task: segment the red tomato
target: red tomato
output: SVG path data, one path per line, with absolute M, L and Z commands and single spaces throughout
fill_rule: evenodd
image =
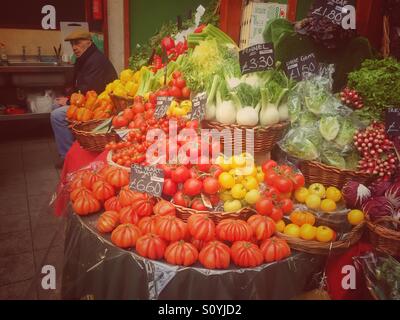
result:
M 201 181 L 197 179 L 191 178 L 187 180 L 186 180 L 183 187 L 183 191 L 186 195 L 193 196 L 199 195 L 201 193 L 203 185 Z
M 184 87 L 183 89 L 182 87 L 182 97 L 185 99 L 189 99 L 191 94 L 191 92 L 189 88 L 188 87 Z
M 262 170 L 265 174 L 269 169 L 271 169 L 277 166 L 277 162 L 273 160 L 267 160 L 269 161 L 265 161 L 262 165 Z
M 145 107 L 146 112 L 148 110 L 150 110 L 154 108 L 153 104 L 149 102 L 148 102 L 144 105 Z
M 174 79 L 178 79 L 178 78 L 182 77 L 182 73 L 179 71 L 174 71 L 172 75 L 172 76 Z
M 277 173 L 272 169 L 268 169 L 268 170 L 264 172 L 264 180 L 266 184 L 270 186 L 274 186 L 275 184 L 276 179 L 279 177 Z
M 182 89 L 186 87 L 186 81 L 181 77 L 176 79 L 176 84 L 175 84 L 178 88 Z
M 202 211 L 208 211 L 208 208 L 206 207 L 201 199 L 197 198 L 196 200 L 195 198 L 191 204 L 191 208 L 195 210 Z
M 273 207 L 273 202 L 271 199 L 267 198 L 261 198 L 256 204 L 256 209 L 259 214 L 264 215 L 271 215 Z
M 142 96 L 138 95 L 134 97 L 134 103 L 143 103 L 144 99 Z
M 133 113 L 136 114 L 140 114 L 144 112 L 145 110 L 145 108 L 143 104 L 139 102 L 138 102 L 134 104 L 132 108 L 133 109 Z
M 149 96 L 149 102 L 154 106 L 156 105 L 157 101 L 157 95 L 153 93 L 152 92 Z
M 299 173 L 297 174 L 295 174 L 292 178 L 294 190 L 296 190 L 302 188 L 305 184 L 305 179 L 303 175 L 304 174 Z
M 122 116 L 129 122 L 132 120 L 133 120 L 134 114 L 131 108 L 126 108 L 123 112 Z
M 190 203 L 190 198 L 183 193 L 183 191 L 178 191 L 173 197 L 173 202 L 177 205 L 185 207 L 188 207 Z
M 292 212 L 293 210 L 293 202 L 289 199 L 283 199 L 280 203 L 281 208 L 284 214 L 288 214 Z
M 197 165 L 197 167 L 200 171 L 205 172 L 209 172 L 210 169 L 212 165 L 211 164 L 209 161 L 208 157 L 201 156 Z
M 174 86 L 173 87 L 169 89 L 169 95 L 177 98 L 181 98 L 182 97 L 182 93 L 180 89 L 178 87 Z
M 128 126 L 129 122 L 127 119 L 122 116 L 115 116 L 112 121 L 113 126 L 116 128 L 120 128 Z
M 216 194 L 219 190 L 219 183 L 217 179 L 213 177 L 208 177 L 204 179 L 203 184 L 203 188 L 204 192 L 210 195 Z
M 273 206 L 271 214 L 269 215 L 271 219 L 272 219 L 276 222 L 280 221 L 281 219 L 282 221 L 283 216 L 283 212 L 280 208 L 274 207 Z
M 292 168 L 290 166 L 286 165 L 281 165 L 279 168 L 280 172 L 285 175 L 289 175 L 292 174 Z
M 218 194 L 211 194 L 213 195 L 209 195 L 208 197 L 210 201 L 210 203 L 214 206 L 215 206 L 220 202 L 220 198 Z
M 219 175 L 224 172 L 223 171 L 222 168 L 218 165 L 212 165 L 209 171 L 211 174 L 211 176 L 217 179 L 218 179 Z
M 274 186 L 282 193 L 288 193 L 292 191 L 293 189 L 293 184 L 291 180 L 290 179 L 283 176 L 279 176 L 275 179 Z
M 186 166 L 180 165 L 182 166 L 179 166 L 174 170 L 171 172 L 171 178 L 173 182 L 178 183 L 183 183 L 190 177 L 190 173 L 188 168 Z
M 161 90 L 158 92 L 158 96 L 169 96 L 169 94 L 168 90 Z
M 174 182 L 170 179 L 165 179 L 164 182 L 163 189 L 162 193 L 165 195 L 173 197 L 177 191 L 177 186 L 175 182 Z
M 165 164 L 161 164 L 157 166 L 159 168 L 163 170 L 164 172 L 164 178 L 171 178 L 172 168 L 171 166 Z
M 135 122 L 133 121 L 131 121 L 128 126 L 129 129 L 134 129 L 135 127 Z
M 266 197 L 274 199 L 279 199 L 280 197 L 280 192 L 274 187 L 267 186 L 267 188 L 264 193 Z

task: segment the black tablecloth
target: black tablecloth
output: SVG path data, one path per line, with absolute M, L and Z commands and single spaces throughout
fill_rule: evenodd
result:
M 69 216 L 66 233 L 62 293 L 63 299 L 202 299 L 206 300 L 221 299 L 227 300 L 240 299 L 290 299 L 310 288 L 314 276 L 322 270 L 324 258 L 303 253 L 295 253 L 289 258 L 283 261 L 264 265 L 251 269 L 239 269 L 232 265 L 230 270 L 213 271 L 205 269 L 199 264 L 189 267 L 177 267 L 163 262 L 150 260 L 141 257 L 132 251 L 122 250 L 111 243 L 109 235 L 103 236 L 96 231 L 95 226 L 98 215 L 83 218 L 73 214 Z

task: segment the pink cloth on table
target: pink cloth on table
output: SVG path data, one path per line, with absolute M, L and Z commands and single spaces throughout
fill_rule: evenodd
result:
M 101 153 L 89 152 L 82 148 L 77 141 L 72 145 L 65 158 L 64 164 L 59 184 L 57 188 L 58 197 L 56 201 L 55 208 L 55 215 L 60 216 L 65 213 L 65 209 L 68 205 L 69 197 L 68 193 L 63 192 L 63 187 L 67 181 L 68 174 L 72 173 L 81 169 L 87 166 L 91 163 L 97 161 L 101 161 L 106 162 L 106 159 L 108 151 L 105 151 Z

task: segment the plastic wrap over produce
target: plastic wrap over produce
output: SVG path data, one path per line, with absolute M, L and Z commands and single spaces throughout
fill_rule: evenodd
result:
M 133 251 L 123 250 L 114 246 L 110 240 L 110 236 L 98 234 L 95 227 L 97 216 L 81 217 L 72 214 L 69 218 L 66 234 L 65 251 L 62 292 L 62 299 L 210 299 L 290 299 L 312 288 L 313 276 L 321 271 L 323 267 L 324 258 L 295 252 L 289 259 L 250 269 L 239 269 L 232 266 L 230 270 L 207 270 L 197 264 L 192 267 L 178 267 L 159 261 L 142 258 Z

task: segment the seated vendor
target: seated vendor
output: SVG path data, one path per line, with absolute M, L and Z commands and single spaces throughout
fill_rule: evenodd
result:
M 70 41 L 74 53 L 77 58 L 74 67 L 74 87 L 72 92 L 80 92 L 84 94 L 88 91 L 93 90 L 100 94 L 105 88 L 107 84 L 117 79 L 117 74 L 115 69 L 109 60 L 95 45 L 92 41 L 90 33 L 81 29 L 77 29 L 65 38 L 65 41 Z M 66 118 L 66 112 L 68 108 L 68 97 L 57 97 L 55 109 L 51 112 L 51 123 L 54 133 L 60 159 L 56 165 L 57 168 L 61 168 L 65 157 L 73 142 L 73 136 L 69 128 Z

